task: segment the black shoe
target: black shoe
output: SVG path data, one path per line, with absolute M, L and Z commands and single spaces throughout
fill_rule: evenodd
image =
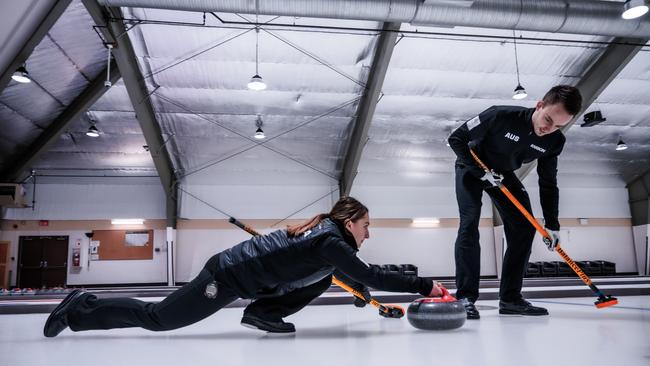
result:
M 533 306 L 531 303 L 522 298 L 512 302 L 500 301 L 499 304 L 499 314 L 512 315 L 539 316 L 549 315 L 547 309 L 540 307 Z
M 44 326 L 43 333 L 45 337 L 55 337 L 65 329 L 68 325 L 67 312 L 79 302 L 84 296 L 85 292 L 78 290 L 74 290 L 68 294 L 54 310 L 50 314 Z
M 295 333 L 295 328 L 294 324 L 282 321 L 270 321 L 264 320 L 254 315 L 250 314 L 244 314 L 241 321 L 241 325 L 249 328 L 263 330 L 272 333 Z
M 470 301 L 466 298 L 460 298 L 462 299 L 458 299 L 463 305 L 467 314 L 467 319 L 480 319 L 480 314 L 473 302 Z

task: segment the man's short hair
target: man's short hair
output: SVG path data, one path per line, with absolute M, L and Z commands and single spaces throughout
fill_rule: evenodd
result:
M 543 98 L 543 102 L 550 105 L 560 103 L 564 106 L 565 110 L 570 114 L 574 116 L 580 112 L 582 104 L 582 97 L 580 91 L 575 87 L 568 85 L 557 85 L 550 89 Z

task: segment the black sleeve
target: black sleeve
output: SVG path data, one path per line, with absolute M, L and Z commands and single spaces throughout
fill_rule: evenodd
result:
M 448 141 L 450 146 L 460 161 L 468 167 L 473 175 L 478 178 L 482 177 L 486 173 L 476 163 L 470 153 L 470 146 L 474 146 L 480 144 L 481 140 L 485 137 L 488 131 L 497 119 L 497 110 L 494 106 L 482 112 L 477 116 L 467 121 L 460 126 L 449 136 Z
M 555 149 L 547 156 L 538 158 L 537 170 L 539 178 L 540 203 L 541 203 L 546 228 L 553 230 L 559 230 L 560 226 L 558 218 L 559 214 L 559 190 L 557 184 L 557 171 L 558 157 L 562 150 L 564 145 L 564 138 L 559 147 Z
M 335 237 L 327 237 L 320 243 L 319 254 L 324 260 L 351 279 L 366 286 L 381 290 L 395 292 L 421 293 L 424 297 L 429 295 L 433 286 L 432 281 L 421 277 L 409 276 L 388 272 L 383 270 L 378 266 L 370 266 L 356 256 L 356 252 L 346 243 L 342 239 Z
M 363 295 L 366 301 L 370 301 L 372 297 L 367 286 L 366 286 L 361 283 L 355 281 L 342 272 L 340 270 L 336 269 L 333 274 L 334 277 L 340 281 L 341 281 L 350 287 Z
M 336 269 L 333 274 L 333 276 L 347 285 L 359 292 L 363 292 L 368 291 L 368 290 L 367 286 L 352 279 L 338 269 Z

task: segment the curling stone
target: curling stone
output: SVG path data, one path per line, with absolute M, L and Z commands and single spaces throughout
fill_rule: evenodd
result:
M 414 301 L 409 305 L 407 312 L 407 318 L 410 324 L 416 328 L 426 330 L 447 330 L 459 328 L 465 323 L 467 317 L 465 308 L 462 303 L 447 293 L 446 295 L 440 298 L 421 298 Z

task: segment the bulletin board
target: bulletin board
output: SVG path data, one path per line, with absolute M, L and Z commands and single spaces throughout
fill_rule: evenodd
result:
M 142 260 L 153 259 L 153 230 L 94 230 L 92 240 L 101 242 L 98 248 L 98 260 Z

